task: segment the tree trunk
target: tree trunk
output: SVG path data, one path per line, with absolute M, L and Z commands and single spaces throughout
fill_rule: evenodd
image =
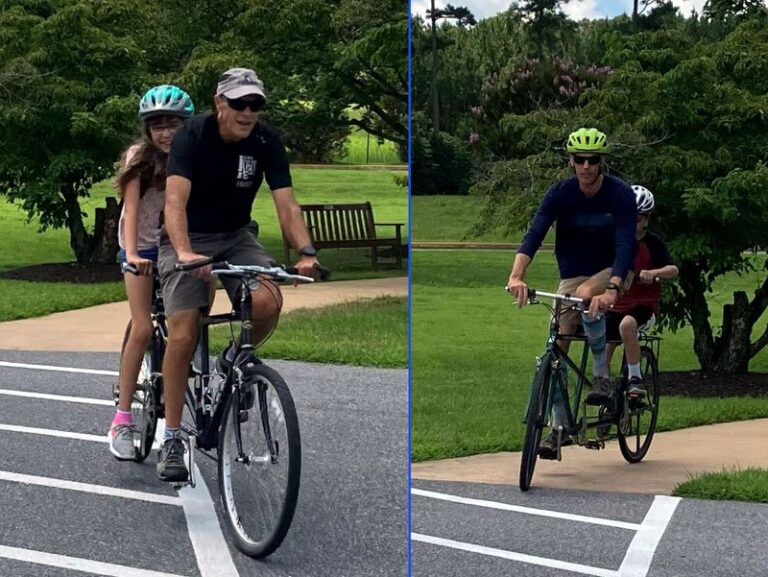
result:
M 83 222 L 82 210 L 79 204 L 77 193 L 73 187 L 63 193 L 65 200 L 67 215 L 67 225 L 70 232 L 70 244 L 78 263 L 100 263 L 107 264 L 116 262 L 116 256 L 119 249 L 117 235 L 120 212 L 118 204 L 114 197 L 106 197 L 106 208 L 96 208 L 95 215 L 95 223 L 93 235 L 88 233 Z
M 690 267 L 681 267 L 679 282 L 685 299 L 685 308 L 689 313 L 694 335 L 693 348 L 703 371 L 711 371 L 714 363 L 714 341 L 709 320 L 710 314 L 699 273 L 691 272 L 695 267 Z
M 119 249 L 118 238 L 118 226 L 120 215 L 119 205 L 114 197 L 106 197 L 106 208 L 96 208 L 94 233 L 91 240 L 92 244 L 91 258 L 90 262 L 94 262 L 107 264 L 116 262 L 116 256 Z
M 723 306 L 723 323 L 721 335 L 715 340 L 716 358 L 712 370 L 716 372 L 737 373 L 743 374 L 748 372 L 750 353 L 750 340 L 752 328 L 749 303 L 746 294 L 742 291 L 736 291 L 734 295 L 734 303 Z
M 62 186 L 61 192 L 64 199 L 67 226 L 70 232 L 70 245 L 75 255 L 76 261 L 82 263 L 89 262 L 89 254 L 90 236 L 87 232 L 84 225 L 82 215 L 82 210 L 79 204 L 76 186 L 71 184 Z

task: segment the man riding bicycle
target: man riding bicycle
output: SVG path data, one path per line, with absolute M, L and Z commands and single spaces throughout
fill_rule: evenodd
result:
M 176 134 L 173 140 L 167 171 L 165 213 L 165 225 L 161 235 L 159 267 L 169 331 L 163 369 L 165 396 L 166 433 L 158 458 L 158 475 L 162 481 L 183 482 L 188 479 L 180 430 L 189 366 L 197 342 L 199 313 L 209 305 L 210 264 L 186 273 L 173 270 L 177 262 L 189 263 L 210 257 L 239 264 L 274 266 L 275 262 L 258 242 L 250 229 L 252 203 L 263 180 L 269 185 L 282 229 L 301 256 L 296 266 L 300 275 L 316 276 L 318 260 L 292 189 L 292 182 L 284 146 L 277 132 L 260 120 L 260 112 L 266 103 L 263 84 L 252 69 L 232 68 L 219 77 L 215 99 L 216 112 L 191 118 Z M 250 287 L 253 313 L 253 344 L 257 345 L 267 338 L 277 324 L 282 304 L 282 298 L 278 285 L 262 278 Z M 222 279 L 231 301 L 236 304 L 239 284 L 231 279 Z
M 560 318 L 561 334 L 574 334 L 581 322 L 593 356 L 593 386 L 587 397 L 587 403 L 598 405 L 610 398 L 611 390 L 606 350 L 606 329 L 604 311 L 614 305 L 631 268 L 635 250 L 636 207 L 633 193 L 628 184 L 618 178 L 604 174 L 604 155 L 609 151 L 605 134 L 594 128 L 581 128 L 569 135 L 565 149 L 569 155 L 569 165 L 576 175 L 556 183 L 547 191 L 517 252 L 508 282 L 510 295 L 517 297 L 520 308 L 527 302 L 527 286 L 524 280 L 525 273 L 550 227 L 556 222 L 555 252 L 561 281 L 556 293 L 591 299 L 589 310 L 580 315 L 574 311 L 563 313 Z M 551 456 L 557 447 L 555 431 L 541 442 L 542 456 Z M 558 346 L 567 351 L 568 342 L 560 342 Z M 570 439 L 564 439 L 563 445 L 571 443 Z

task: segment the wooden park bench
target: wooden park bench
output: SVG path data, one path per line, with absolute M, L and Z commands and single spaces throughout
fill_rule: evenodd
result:
M 370 248 L 373 268 L 377 268 L 379 247 L 391 247 L 394 252 L 397 267 L 402 268 L 402 244 L 401 231 L 402 223 L 375 223 L 370 202 L 353 204 L 313 204 L 301 205 L 302 215 L 311 236 L 313 246 L 319 250 L 327 248 Z M 382 237 L 377 235 L 376 228 L 381 226 L 394 227 L 394 235 Z M 290 243 L 283 233 L 283 256 L 286 263 L 290 262 Z

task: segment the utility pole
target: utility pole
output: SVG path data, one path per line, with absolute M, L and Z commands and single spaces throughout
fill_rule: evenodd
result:
M 436 22 L 437 16 L 435 8 L 435 0 L 431 0 L 431 10 L 430 14 L 432 34 L 432 80 L 431 85 L 432 107 L 432 112 L 433 130 L 434 134 L 439 133 L 439 104 L 438 79 L 438 61 L 437 50 L 436 27 Z

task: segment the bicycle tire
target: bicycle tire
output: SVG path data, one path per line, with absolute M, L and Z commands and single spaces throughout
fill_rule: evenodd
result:
M 527 491 L 530 487 L 538 455 L 539 446 L 543 429 L 546 424 L 547 418 L 546 411 L 551 373 L 550 355 L 546 354 L 541 360 L 537 368 L 531 387 L 530 397 L 526 413 L 526 427 L 519 474 L 519 486 L 522 491 Z
M 244 369 L 241 387 L 247 389 L 242 383 L 252 383 L 254 394 L 249 396 L 238 388 L 229 397 L 223 416 L 219 441 L 218 483 L 224 511 L 224 518 L 237 547 L 248 556 L 260 559 L 271 554 L 281 545 L 291 525 L 298 498 L 301 470 L 301 453 L 299 423 L 294 404 L 287 385 L 277 372 L 262 364 L 254 364 Z M 267 428 L 276 442 L 277 453 L 274 458 L 268 449 L 265 432 Z M 278 496 L 272 501 L 262 499 L 271 487 L 277 488 Z M 242 439 L 243 451 L 238 453 L 237 436 Z M 245 454 L 247 462 L 238 461 L 236 453 Z M 248 398 L 253 406 L 247 406 Z M 269 427 L 264 426 L 265 417 Z M 256 443 L 251 450 L 250 443 Z M 279 475 L 279 480 L 272 482 Z
M 653 352 L 649 347 L 643 346 L 640 352 L 640 368 L 646 389 L 645 399 L 641 402 L 629 400 L 624 402 L 619 420 L 625 419 L 629 428 L 624 430 L 620 424 L 618 438 L 620 450 L 625 460 L 630 463 L 638 463 L 645 457 L 651 445 L 655 432 L 659 407 L 659 400 L 660 392 L 657 360 Z

